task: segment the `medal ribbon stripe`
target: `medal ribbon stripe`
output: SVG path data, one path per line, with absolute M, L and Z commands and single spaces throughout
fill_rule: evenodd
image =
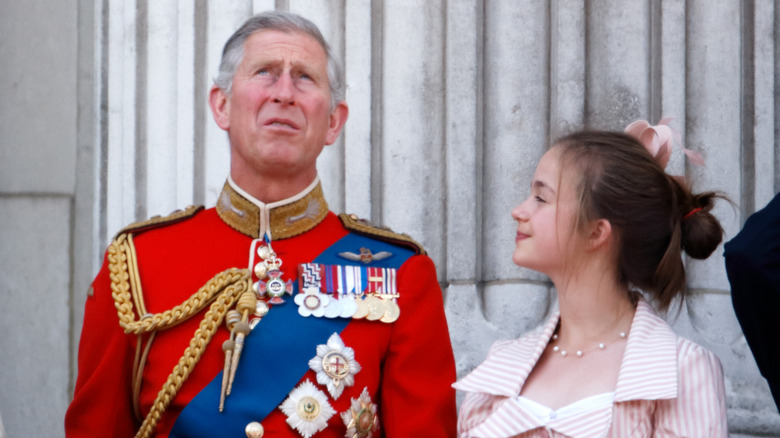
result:
M 368 267 L 368 282 L 367 293 L 376 293 L 382 289 L 383 277 L 382 268 L 378 268 Z
M 387 270 L 388 280 L 388 288 L 387 293 L 393 294 L 397 294 L 396 274 L 396 270 L 394 269 L 389 269 Z
M 344 277 L 346 278 L 346 284 L 345 293 L 357 295 L 355 285 L 359 284 L 359 280 L 357 280 L 352 266 L 341 266 L 344 273 Z
M 368 291 L 375 294 L 377 293 L 381 293 L 385 288 L 386 272 L 386 268 L 378 268 L 370 267 L 372 268 L 367 268 L 368 272 Z
M 340 293 L 343 288 L 340 280 L 340 276 L 338 275 L 339 271 L 339 266 L 337 265 L 327 266 L 327 271 L 330 276 L 330 280 L 331 288 L 329 291 L 335 297 L 337 293 Z
M 348 268 L 351 272 L 353 276 L 353 286 L 352 293 L 356 295 L 361 295 L 364 288 L 362 281 L 361 271 L 360 267 L 356 266 L 348 266 Z
M 327 266 L 323 265 L 324 277 L 324 292 L 332 293 L 333 289 L 332 274 L 332 270 Z
M 336 296 L 343 294 L 349 294 L 360 295 L 364 293 L 371 294 L 397 294 L 397 272 L 395 268 L 368 267 L 349 265 L 331 265 L 308 263 L 299 266 L 300 277 L 299 281 L 301 289 L 308 287 L 317 287 L 321 292 Z
M 302 287 L 305 288 L 310 287 L 314 287 L 321 288 L 320 283 L 320 267 L 323 265 L 311 263 L 306 264 L 301 264 L 299 267 L 300 277 L 303 283 Z

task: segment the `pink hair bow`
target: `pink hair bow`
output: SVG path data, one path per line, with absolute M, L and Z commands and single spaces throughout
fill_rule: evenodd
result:
M 670 159 L 673 148 L 675 133 L 668 124 L 672 119 L 664 117 L 658 123 L 658 125 L 650 125 L 646 120 L 638 120 L 628 125 L 625 132 L 638 140 L 658 162 L 661 166 L 665 169 Z M 683 152 L 693 164 L 702 166 L 705 164 L 701 154 L 695 151 L 682 147 Z

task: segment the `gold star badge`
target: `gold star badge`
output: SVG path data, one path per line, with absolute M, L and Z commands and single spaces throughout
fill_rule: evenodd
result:
M 344 423 L 347 428 L 346 438 L 371 438 L 374 432 L 378 431 L 379 427 L 379 422 L 377 414 L 377 406 L 372 401 L 369 395 L 367 386 L 365 387 L 360 395 L 357 399 L 351 398 L 351 406 L 349 410 L 340 414 Z

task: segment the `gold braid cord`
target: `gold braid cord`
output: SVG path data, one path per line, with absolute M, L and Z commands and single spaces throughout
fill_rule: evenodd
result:
M 175 367 L 160 391 L 150 411 L 135 438 L 145 438 L 151 436 L 162 415 L 189 375 L 192 369 L 199 360 L 212 337 L 217 330 L 228 310 L 242 292 L 251 289 L 250 280 L 236 282 L 227 287 L 224 291 L 210 307 L 184 354 Z
M 218 274 L 214 277 L 183 303 L 161 313 L 149 315 L 140 315 L 141 319 L 137 321 L 133 309 L 133 297 L 130 291 L 130 281 L 134 284 L 136 295 L 141 296 L 140 281 L 137 277 L 134 260 L 128 261 L 127 253 L 134 254 L 134 250 L 129 250 L 130 242 L 123 233 L 111 245 L 108 250 L 109 270 L 112 293 L 120 321 L 120 325 L 126 333 L 141 334 L 170 328 L 192 317 L 204 308 L 228 285 L 235 283 L 248 276 L 248 269 L 231 268 Z M 129 264 L 133 264 L 133 268 L 129 268 Z
M 163 313 L 141 315 L 141 319 L 137 321 L 133 308 L 134 296 L 142 296 L 132 239 L 128 239 L 126 234 L 120 234 L 112 243 L 108 250 L 109 271 L 112 293 L 117 311 L 120 325 L 126 333 L 142 334 L 166 329 L 174 326 L 192 317 L 213 301 L 185 351 L 160 391 L 136 438 L 151 436 L 164 412 L 201 357 L 227 312 L 243 292 L 251 289 L 251 277 L 247 269 L 232 268 L 217 274 L 183 303 Z M 143 306 L 136 300 L 136 306 Z M 131 292 L 131 282 L 135 289 Z

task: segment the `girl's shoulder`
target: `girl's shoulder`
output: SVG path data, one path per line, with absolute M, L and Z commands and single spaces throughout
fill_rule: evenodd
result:
M 705 347 L 691 340 L 681 336 L 677 336 L 677 343 L 678 363 L 679 369 L 684 370 L 692 366 L 703 366 L 712 369 L 713 371 L 722 373 L 722 365 L 717 355 Z

